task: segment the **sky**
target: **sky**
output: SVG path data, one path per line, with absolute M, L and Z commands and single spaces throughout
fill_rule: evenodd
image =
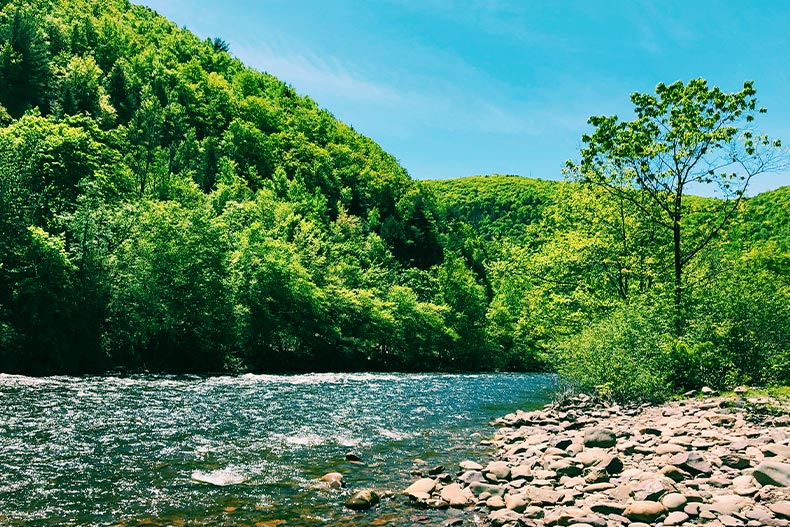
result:
M 578 159 L 582 135 L 592 129 L 585 123 L 591 115 L 617 115 L 626 120 L 633 116 L 629 95 L 634 91 L 653 93 L 657 84 L 701 77 L 726 91 L 740 91 L 745 80 L 754 80 L 759 103 L 769 110 L 757 120 L 757 129 L 790 144 L 790 2 L 779 0 L 661 0 L 577 1 L 555 0 L 141 0 L 146 5 L 203 38 L 219 37 L 229 43 L 231 53 L 253 68 L 273 74 L 391 152 L 415 179 L 436 179 L 494 173 L 560 179 L 566 159 Z M 753 181 L 751 194 L 790 183 L 790 171 L 764 175 Z

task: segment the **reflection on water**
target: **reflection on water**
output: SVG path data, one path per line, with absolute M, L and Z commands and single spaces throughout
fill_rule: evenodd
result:
M 512 410 L 546 403 L 552 383 L 550 376 L 501 374 L 455 375 L 316 374 L 289 376 L 247 375 L 236 377 L 172 377 L 168 376 L 27 378 L 0 374 L 0 525 L 127 525 L 258 525 L 412 525 L 414 512 L 399 498 L 386 501 L 375 510 L 356 514 L 341 507 L 346 495 L 366 486 L 396 492 L 408 484 L 415 459 L 420 458 L 432 465 L 454 466 L 466 457 L 486 455 L 474 433 L 491 434 L 487 421 Z M 330 470 L 343 473 L 349 486 L 341 491 L 326 490 L 315 481 Z M 363 464 L 344 461 L 349 449 L 361 456 Z

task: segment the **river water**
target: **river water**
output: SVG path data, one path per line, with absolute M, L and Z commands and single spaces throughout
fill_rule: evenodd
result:
M 32 378 L 0 374 L 0 526 L 165 526 L 222 525 L 268 527 L 299 525 L 386 525 L 439 524 L 454 512 L 422 511 L 410 507 L 400 495 L 384 501 L 373 510 L 357 513 L 343 509 L 343 502 L 353 491 L 369 487 L 398 493 L 410 483 L 417 458 L 427 462 L 422 468 L 443 464 L 453 471 L 464 458 L 484 460 L 488 451 L 479 442 L 493 433 L 488 421 L 518 408 L 529 409 L 544 404 L 550 398 L 554 378 L 544 375 L 490 374 L 468 375 L 428 374 L 317 374 L 286 376 L 186 377 L 157 376 Z M 322 488 L 315 480 L 330 470 L 343 473 L 348 486 L 341 491 Z M 345 453 L 355 452 L 363 463 L 346 462 Z

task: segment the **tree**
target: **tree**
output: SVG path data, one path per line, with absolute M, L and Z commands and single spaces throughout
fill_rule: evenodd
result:
M 630 95 L 637 119 L 622 122 L 615 116 L 593 116 L 587 122 L 596 128 L 593 133 L 582 137 L 584 145 L 579 163 L 567 162 L 567 170 L 575 179 L 603 189 L 620 199 L 630 202 L 646 220 L 672 233 L 675 331 L 679 336 L 683 326 L 684 274 L 687 264 L 714 239 L 731 220 L 753 177 L 781 167 L 780 142 L 754 132 L 752 125 L 756 114 L 766 112 L 758 107 L 752 80 L 745 82 L 741 91 L 727 94 L 717 87 L 709 88 L 705 79 L 694 79 L 685 84 L 679 81 L 670 85 L 658 84 L 655 95 L 638 93 Z M 687 228 L 684 222 L 688 213 L 687 193 L 710 185 L 717 190 L 720 198 L 717 208 L 709 213 L 708 220 Z
M 27 108 L 45 105 L 45 96 L 50 74 L 48 61 L 50 60 L 45 34 L 40 25 L 40 18 L 32 10 L 20 7 L 12 9 L 9 14 L 0 15 L 0 102 L 12 117 L 19 118 Z

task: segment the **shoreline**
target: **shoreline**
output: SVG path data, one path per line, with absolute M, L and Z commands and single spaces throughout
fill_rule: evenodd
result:
M 425 473 L 403 492 L 415 507 L 456 510 L 443 525 L 463 525 L 472 513 L 482 519 L 482 524 L 497 527 L 575 526 L 580 527 L 626 527 L 703 525 L 711 527 L 790 527 L 790 406 L 787 400 L 769 396 L 713 396 L 669 402 L 658 405 L 615 405 L 582 395 L 529 412 L 518 411 L 495 420 L 492 424 L 500 428 L 486 443 L 495 449 L 490 461 L 462 461 L 455 476 Z

